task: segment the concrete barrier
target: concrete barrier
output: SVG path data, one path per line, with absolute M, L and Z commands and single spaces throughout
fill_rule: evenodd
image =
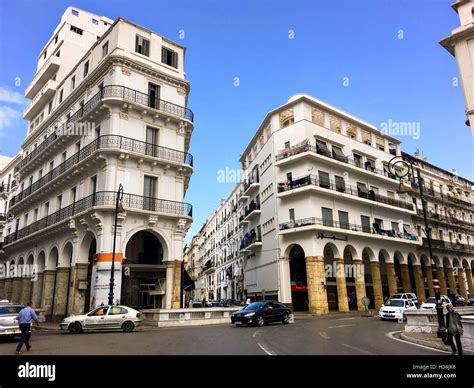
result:
M 433 333 L 436 333 L 438 328 L 438 322 L 437 313 L 436 309 L 421 309 L 417 310 L 409 310 L 405 311 L 406 322 L 405 327 L 405 332 Z M 474 307 L 468 306 L 463 307 L 456 307 L 455 310 L 461 315 L 464 323 L 465 316 L 474 315 Z M 446 309 L 444 309 L 444 313 L 447 313 Z
M 462 342 L 465 347 L 469 348 L 474 349 L 474 315 L 464 315 L 466 316 L 462 316 L 461 320 L 463 327 L 463 331 Z
M 141 310 L 142 318 L 142 325 L 161 327 L 180 327 L 218 324 L 231 323 L 231 314 L 242 309 L 241 307 L 230 308 L 195 308 L 173 309 L 151 309 Z

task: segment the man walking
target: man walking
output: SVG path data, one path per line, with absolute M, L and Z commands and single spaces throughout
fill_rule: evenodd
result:
M 461 341 L 461 337 L 463 334 L 463 327 L 461 322 L 461 318 L 459 313 L 455 311 L 452 305 L 447 305 L 448 312 L 446 316 L 446 329 L 448 336 L 448 342 L 451 347 L 453 356 L 454 354 L 462 355 L 463 353 L 462 345 Z M 454 343 L 453 336 L 456 342 L 456 346 Z
M 16 318 L 19 324 L 19 327 L 21 331 L 21 338 L 19 343 L 16 349 L 16 354 L 21 354 L 21 349 L 24 343 L 28 352 L 32 346 L 29 344 L 31 324 L 34 320 L 39 327 L 39 325 L 35 311 L 31 308 L 32 302 L 28 302 L 26 307 L 21 310 L 18 314 Z

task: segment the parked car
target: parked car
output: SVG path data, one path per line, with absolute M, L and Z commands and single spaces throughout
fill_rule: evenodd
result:
M 404 319 L 404 312 L 407 310 L 416 310 L 417 308 L 413 300 L 409 299 L 404 299 L 398 298 L 400 299 L 390 298 L 386 303 L 382 305 L 379 311 L 379 315 L 381 320 L 390 319 L 399 320 Z
M 450 296 L 452 297 L 451 302 L 451 303 L 456 306 L 465 306 L 466 303 L 465 298 L 458 294 L 455 294 Z
M 231 315 L 231 322 L 237 326 L 241 326 L 247 324 L 262 326 L 270 322 L 281 322 L 284 324 L 289 324 L 292 311 L 287 306 L 279 302 L 273 301 L 265 302 L 267 301 L 258 301 L 248 305 L 242 310 L 235 312 Z
M 467 305 L 472 306 L 474 306 L 474 294 L 470 295 L 469 295 L 467 303 Z
M 403 299 L 412 300 L 415 304 L 415 306 L 419 307 L 419 302 L 415 293 L 398 293 L 391 296 L 390 299 Z
M 428 297 L 425 302 L 421 304 L 421 309 L 435 309 L 436 307 L 436 298 L 434 297 Z M 444 307 L 452 302 L 450 300 L 446 295 L 441 295 L 440 297 L 443 307 Z
M 140 312 L 129 307 L 118 305 L 100 306 L 83 315 L 72 315 L 64 319 L 60 324 L 60 329 L 65 332 L 76 334 L 80 333 L 84 331 L 120 329 L 125 332 L 130 332 L 140 325 Z
M 18 323 L 16 317 L 19 312 L 24 306 L 19 304 L 11 303 L 7 300 L 2 300 L 0 303 L 0 336 L 12 336 L 21 334 Z
M 199 308 L 203 307 L 202 302 L 201 300 L 194 300 L 192 304 L 192 307 L 195 308 Z

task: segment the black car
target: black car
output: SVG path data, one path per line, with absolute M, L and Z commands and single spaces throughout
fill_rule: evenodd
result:
M 281 322 L 287 325 L 290 321 L 290 316 L 292 315 L 292 311 L 288 307 L 281 303 L 273 301 L 265 302 L 267 301 L 258 301 L 248 305 L 242 310 L 232 313 L 231 320 L 232 324 L 239 326 L 246 324 L 250 324 L 260 326 L 262 326 L 270 322 Z
M 470 295 L 468 299 L 467 304 L 470 306 L 474 306 L 474 295 Z

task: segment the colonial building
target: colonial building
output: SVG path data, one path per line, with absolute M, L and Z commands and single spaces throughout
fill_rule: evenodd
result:
M 245 217 L 244 209 L 240 197 L 240 185 L 237 185 L 226 199 L 222 200 L 218 208 L 204 224 L 198 234 L 192 238 L 195 242 L 197 251 L 193 256 L 193 271 L 196 285 L 195 294 L 196 299 L 218 300 L 223 299 L 234 299 L 241 300 L 244 296 L 243 269 L 244 263 L 244 254 L 240 249 L 240 243 L 243 229 L 239 222 Z
M 454 256 L 449 256 L 449 261 L 426 262 L 425 235 L 418 216 L 421 204 L 412 189 L 404 191 L 399 176 L 403 175 L 403 167 L 398 164 L 391 169 L 388 163 L 395 157 L 402 158 L 399 141 L 381 132 L 372 125 L 308 95 L 300 94 L 292 97 L 283 105 L 269 112 L 254 135 L 241 157 L 245 180 L 233 190 L 241 189 L 238 198 L 243 207 L 239 221 L 243 236 L 238 247 L 244 258 L 244 292 L 253 299 L 277 299 L 293 306 L 295 310 L 307 310 L 316 314 L 325 314 L 330 310 L 364 309 L 362 298 L 368 296 L 371 308 L 379 308 L 385 297 L 400 291 L 416 291 L 421 301 L 434 292 L 429 279 L 432 267 L 448 268 Z M 212 258 L 205 256 L 209 249 L 205 249 L 198 260 L 206 260 L 206 270 L 209 274 L 214 269 Z M 469 279 L 473 255 L 466 251 L 464 264 L 466 268 L 465 275 Z M 463 180 L 466 191 L 463 199 L 469 207 L 472 200 L 472 189 L 467 187 L 467 181 Z M 466 210 L 465 219 L 467 223 L 470 216 Z M 442 236 L 448 240 L 448 232 Z
M 457 0 L 452 4 L 452 8 L 458 13 L 461 25 L 453 30 L 450 36 L 442 40 L 440 44 L 453 55 L 456 59 L 463 89 L 466 108 L 466 124 L 470 125 L 472 134 L 474 135 L 474 42 L 474 2 L 471 0 Z
M 15 187 L 11 187 L 7 223 L 4 228 L 3 261 L 13 267 L 23 264 L 34 264 L 38 272 L 37 281 L 13 276 L 0 280 L 0 297 L 23 303 L 32 298 L 34 306 L 44 308 L 47 317 L 60 318 L 69 313 L 79 313 L 103 302 L 107 304 L 112 258 L 115 264 L 114 301 L 137 307 L 180 307 L 183 237 L 192 221 L 192 206 L 183 202 L 193 169 L 193 157 L 187 152 L 193 127 L 193 112 L 186 107 L 190 86 L 184 71 L 185 48 L 143 27 L 121 18 L 114 21 L 70 6 L 49 40 L 40 52 L 37 71 L 24 95 L 31 100 L 24 113 L 29 129 L 14 171 Z M 117 195 L 119 199 L 114 255 L 114 224 Z M 117 193 L 119 185 L 123 185 L 123 196 Z

